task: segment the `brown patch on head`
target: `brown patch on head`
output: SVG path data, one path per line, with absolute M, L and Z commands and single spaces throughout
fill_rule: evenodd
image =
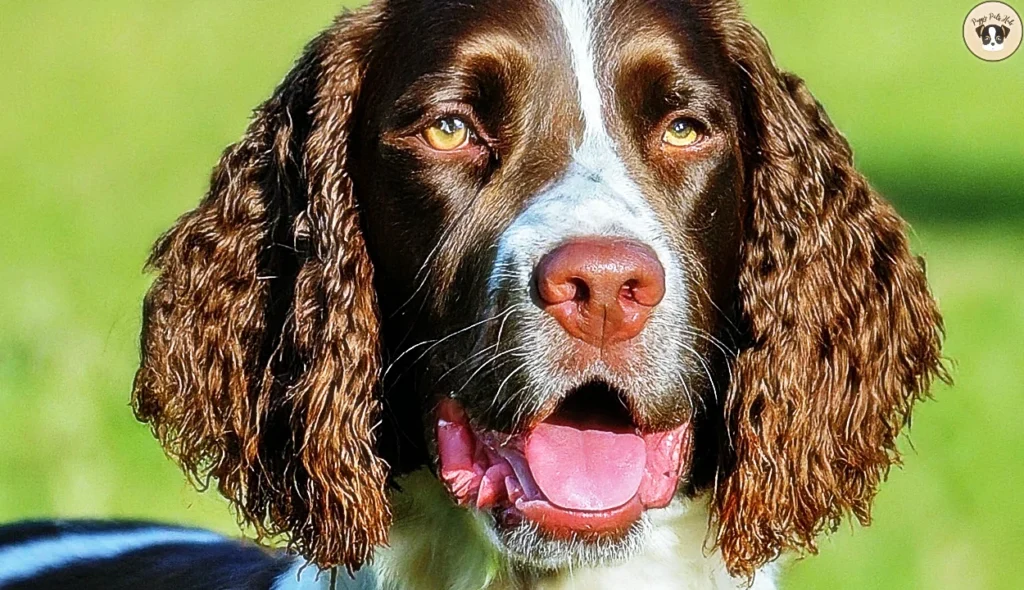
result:
M 376 270 L 375 278 L 384 322 L 385 357 L 411 363 L 390 371 L 384 385 L 390 401 L 384 425 L 383 454 L 399 473 L 428 462 L 426 448 L 407 433 L 423 432 L 426 394 L 413 384 L 422 365 L 446 356 L 441 348 L 427 356 L 402 354 L 410 345 L 444 336 L 478 321 L 487 314 L 486 282 L 495 254 L 493 246 L 497 236 L 540 188 L 561 175 L 568 164 L 572 142 L 581 134 L 580 113 L 563 34 L 552 5 L 546 0 L 493 0 L 477 3 L 405 3 L 376 41 L 353 141 L 353 175 L 363 208 L 362 222 Z M 466 120 L 487 145 L 485 151 L 440 155 L 427 147 L 419 134 L 426 125 L 449 113 Z M 452 356 L 470 354 L 461 349 Z

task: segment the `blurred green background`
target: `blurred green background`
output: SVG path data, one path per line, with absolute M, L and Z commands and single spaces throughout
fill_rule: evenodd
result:
M 308 39 L 329 22 L 340 0 L 289 2 L 226 0 L 85 2 L 80 1 L 0 2 L 0 370 L 0 521 L 50 515 L 145 516 L 236 531 L 232 515 L 215 495 L 194 493 L 130 412 L 127 401 L 136 360 L 140 301 L 149 280 L 140 270 L 154 238 L 204 193 L 208 172 L 224 146 L 241 136 L 249 110 L 266 97 Z M 934 389 L 935 400 L 919 406 L 911 433 L 903 442 L 907 460 L 879 494 L 872 528 L 846 527 L 821 545 L 821 555 L 787 567 L 786 588 L 1017 588 L 1024 565 L 1024 505 L 1019 500 L 1024 460 L 1024 86 L 1024 51 L 1002 63 L 984 63 L 967 52 L 960 34 L 971 0 L 841 1 L 747 0 L 748 16 L 764 30 L 783 66 L 803 76 L 857 150 L 859 165 L 913 224 L 915 249 L 927 257 L 932 284 L 946 317 L 955 386 Z

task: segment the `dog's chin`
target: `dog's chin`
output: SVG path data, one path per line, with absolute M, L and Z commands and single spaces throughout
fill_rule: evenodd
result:
M 983 45 L 983 49 L 986 51 L 993 52 L 1001 51 L 1003 49 L 1003 45 L 1001 44 L 997 44 L 995 45 Z
M 525 519 L 513 524 L 494 519 L 490 521 L 492 536 L 501 551 L 516 565 L 524 569 L 543 572 L 613 564 L 627 560 L 641 552 L 647 539 L 649 518 L 644 514 L 618 534 L 611 536 L 601 536 L 573 534 L 553 536 L 538 527 L 536 523 Z

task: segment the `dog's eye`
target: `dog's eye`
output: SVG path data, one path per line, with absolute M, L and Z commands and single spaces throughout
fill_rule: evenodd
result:
M 702 134 L 699 123 L 691 118 L 681 117 L 673 120 L 663 134 L 662 141 L 670 146 L 679 147 L 686 147 L 694 144 L 702 138 Z
M 469 141 L 471 137 L 471 131 L 469 125 L 461 118 L 454 116 L 445 116 L 433 122 L 423 133 L 424 138 L 431 147 L 439 151 L 453 151 L 464 147 Z

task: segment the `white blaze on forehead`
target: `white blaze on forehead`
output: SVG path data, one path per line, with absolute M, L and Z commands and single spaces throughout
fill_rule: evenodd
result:
M 497 289 L 497 277 L 515 276 L 525 284 L 539 258 L 567 239 L 585 236 L 623 237 L 637 240 L 651 247 L 657 254 L 666 272 L 666 297 L 662 307 L 671 307 L 673 296 L 682 296 L 682 274 L 674 257 L 665 231 L 639 187 L 630 176 L 606 126 L 599 71 L 600 66 L 596 49 L 596 23 L 606 9 L 607 0 L 549 0 L 556 11 L 564 31 L 577 89 L 577 99 L 584 126 L 582 142 L 573 148 L 571 160 L 563 175 L 534 197 L 499 238 L 497 258 L 490 286 Z
M 559 14 L 566 33 L 584 126 L 583 142 L 573 152 L 573 164 L 567 172 L 565 182 L 572 183 L 573 174 L 587 174 L 601 186 L 590 189 L 591 195 L 572 195 L 600 200 L 619 209 L 621 215 L 633 218 L 623 222 L 641 231 L 630 231 L 628 235 L 646 242 L 657 250 L 656 236 L 662 233 L 652 210 L 628 172 L 605 125 L 604 110 L 598 72 L 599 66 L 595 49 L 595 20 L 604 7 L 606 0 L 551 0 Z
M 629 179 L 623 161 L 619 158 L 605 123 L 601 88 L 599 82 L 599 64 L 595 47 L 595 19 L 604 8 L 606 0 L 551 0 L 559 14 L 566 33 L 584 126 L 583 142 L 574 152 L 574 160 L 582 166 L 601 173 L 607 181 L 619 184 L 617 188 L 620 197 L 627 199 L 634 194 L 639 195 L 638 189 L 634 186 L 628 191 L 621 181 Z
M 593 21 L 595 6 L 601 0 L 551 0 L 558 12 L 567 36 L 575 78 L 577 83 L 578 97 L 585 125 L 585 135 L 584 144 L 591 142 L 607 144 L 603 147 L 611 148 L 610 139 L 604 127 L 601 98 L 597 72 L 598 66 L 593 47 L 594 41 Z

